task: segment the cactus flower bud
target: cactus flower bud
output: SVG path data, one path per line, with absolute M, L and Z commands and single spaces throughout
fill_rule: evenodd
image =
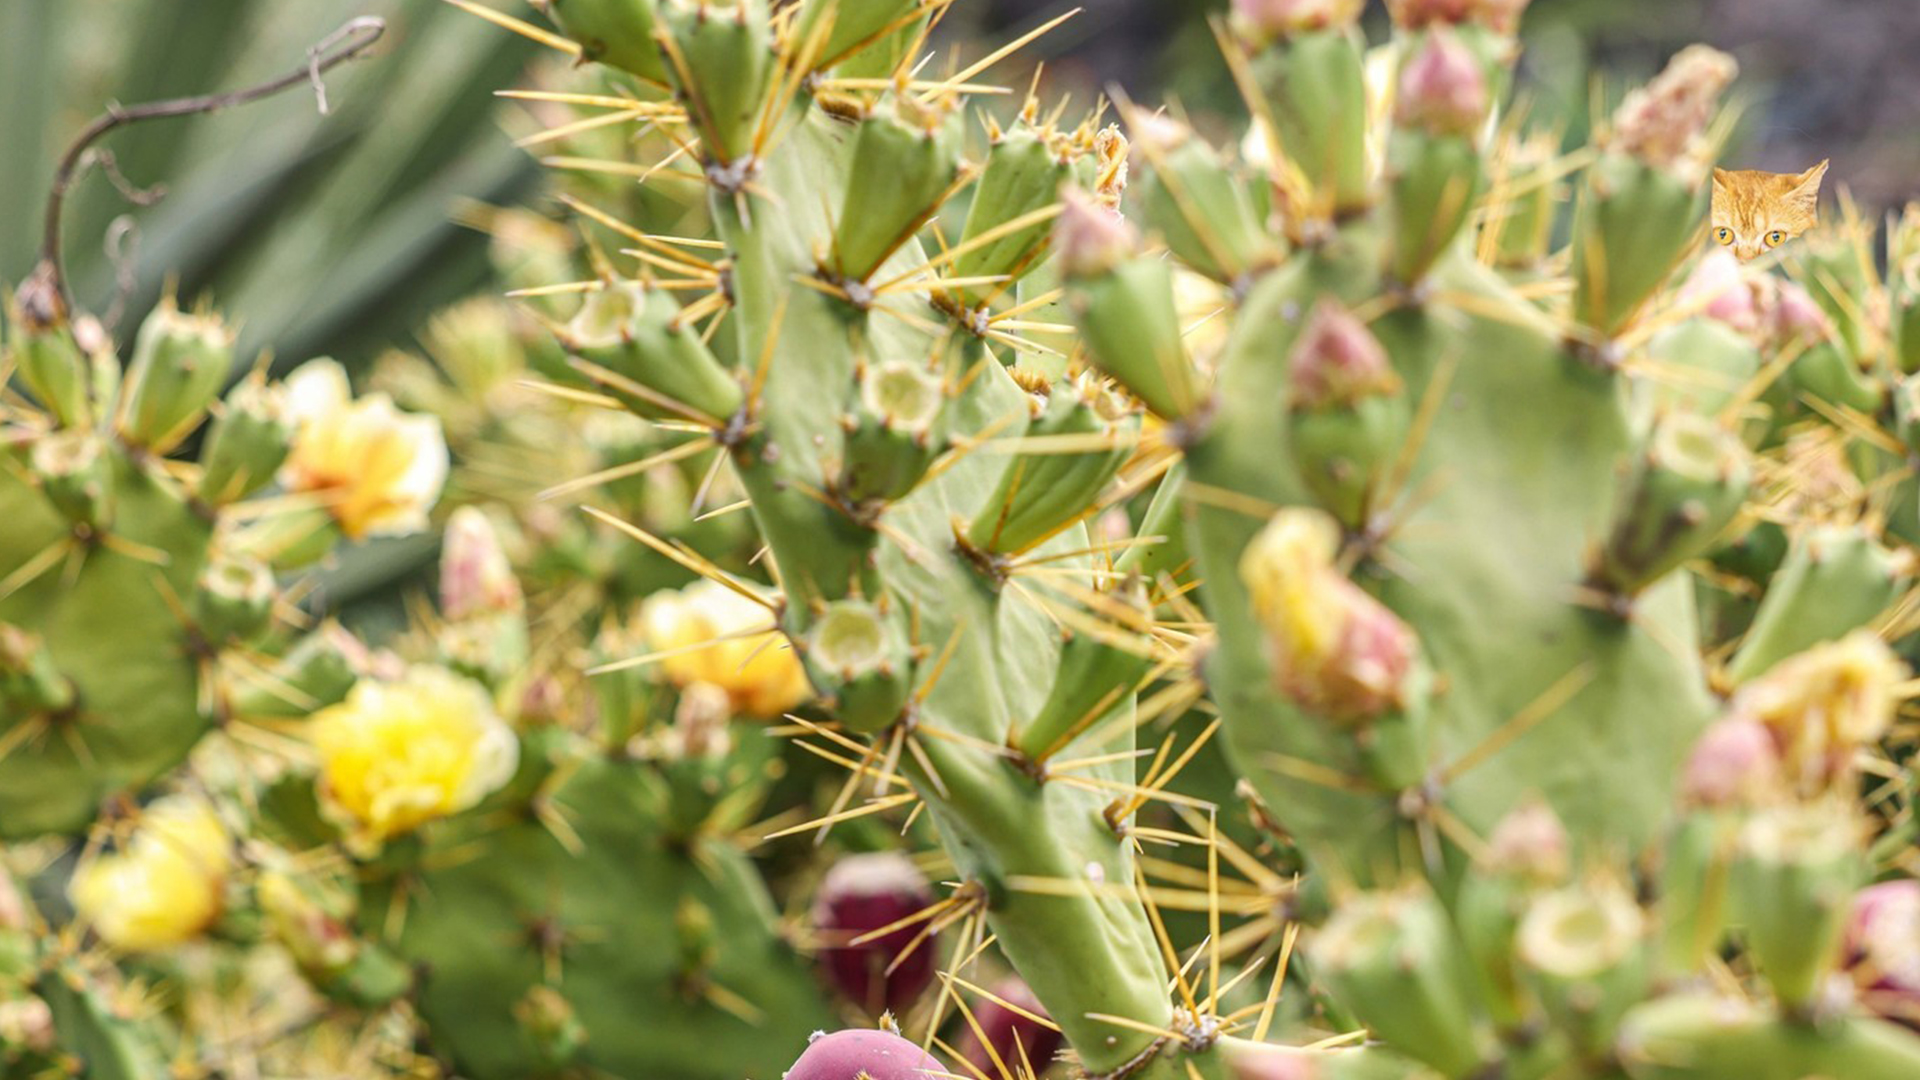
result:
M 1861 827 L 1846 806 L 1831 800 L 1769 808 L 1745 823 L 1740 832 L 1731 880 L 1735 919 L 1745 926 L 1749 949 L 1783 1006 L 1799 1010 L 1813 999 L 1838 956 L 1854 893 L 1863 874 L 1864 850 Z
M 890 614 L 888 603 L 875 604 L 860 600 L 841 600 L 828 605 L 814 621 L 807 633 L 805 662 L 814 683 L 831 699 L 836 718 L 851 731 L 866 733 L 882 729 L 900 717 L 912 687 L 912 651 L 904 619 Z
M 1858 988 L 1862 1003 L 1871 1011 L 1911 1025 L 1920 1018 L 1920 880 L 1898 879 L 1877 884 L 1862 890 L 1855 896 L 1844 939 L 1845 963 Z
M 271 482 L 290 450 L 294 432 L 283 389 L 258 379 L 245 379 L 233 388 L 213 420 L 201 458 L 202 473 L 198 493 L 202 500 L 221 507 L 253 493 Z
M 1476 56 L 1451 31 L 1436 27 L 1401 72 L 1395 110 L 1396 122 L 1404 127 L 1422 129 L 1430 135 L 1473 136 L 1485 118 L 1490 102 L 1486 76 Z
M 243 556 L 217 555 L 206 567 L 190 603 L 195 625 L 203 637 L 215 645 L 252 639 L 266 628 L 270 621 L 276 592 L 273 574 L 263 562 Z
M 351 965 L 359 949 L 359 943 L 339 913 L 329 909 L 331 905 L 301 882 L 281 871 L 269 870 L 261 874 L 255 885 L 255 896 L 270 932 L 309 978 L 323 983 L 337 977 Z
M 537 984 L 515 1003 L 512 1010 L 515 1021 L 544 1064 L 550 1067 L 565 1066 L 576 1058 L 587 1038 L 587 1032 L 573 1007 L 557 989 Z
M 1823 643 L 1780 662 L 1759 678 L 1743 686 L 1731 701 L 1730 712 L 1763 724 L 1780 750 L 1789 778 L 1805 792 L 1819 791 L 1852 775 L 1854 752 L 1881 736 L 1891 723 L 1899 687 L 1905 676 L 1904 665 L 1880 637 L 1869 630 L 1859 630 L 1836 642 Z
M 784 1075 L 782 1080 L 850 1080 L 857 1077 L 867 1080 L 933 1080 L 954 1075 L 941 1062 L 924 1052 L 919 1046 L 892 1032 L 866 1029 L 851 1029 L 830 1033 L 815 1032 L 807 1048 Z
M 684 650 L 662 658 L 657 667 L 671 683 L 682 688 L 703 681 L 725 689 L 739 711 L 755 716 L 776 717 L 812 696 L 804 669 L 765 609 L 716 582 L 704 579 L 679 590 L 655 592 L 643 602 L 638 617 L 639 629 L 649 648 L 657 652 Z
M 477 507 L 469 506 L 458 508 L 448 520 L 441 554 L 440 573 L 441 614 L 452 622 L 483 616 L 520 613 L 524 604 L 520 587 L 491 520 Z
M 31 469 L 40 482 L 42 491 L 57 510 L 71 521 L 97 530 L 105 527 L 113 518 L 115 503 L 110 461 L 105 440 L 96 432 L 84 429 L 63 429 L 40 437 L 33 445 L 30 457 Z
M 1703 316 L 1722 322 L 1742 333 L 1754 332 L 1760 325 L 1761 313 L 1755 299 L 1754 290 L 1749 284 L 1738 259 L 1730 252 L 1723 249 L 1713 249 L 1700 261 L 1681 287 L 1678 299 L 1683 307 L 1697 307 Z
M 74 689 L 72 683 L 58 672 L 43 640 L 32 632 L 8 623 L 0 622 L 0 703 L 27 713 L 53 712 L 69 708 L 74 704 Z
M 518 742 L 479 685 L 442 669 L 417 665 L 395 680 L 362 678 L 344 702 L 313 715 L 307 734 L 322 763 L 318 788 L 323 813 L 346 832 L 349 847 L 364 856 L 376 852 L 384 841 L 412 831 L 428 822 L 472 807 L 512 778 L 518 761 Z
M 163 454 L 192 432 L 225 382 L 233 361 L 233 333 L 217 316 L 183 314 L 169 297 L 144 320 L 139 332 L 119 411 L 119 430 L 129 441 Z
M 1233 0 L 1233 12 L 1238 25 L 1260 39 L 1282 38 L 1304 32 L 1351 25 L 1358 17 L 1363 6 L 1363 0 Z
M 427 526 L 427 513 L 438 499 L 448 471 L 448 455 L 439 420 L 431 416 L 401 414 L 385 395 L 375 394 L 352 401 L 345 371 L 336 362 L 322 359 L 308 362 L 286 379 L 288 402 L 297 427 L 290 455 L 279 473 L 289 491 L 321 494 L 343 534 L 352 539 L 417 532 Z
M 985 1036 L 985 1042 L 969 1027 L 959 1046 L 960 1056 L 986 1075 L 994 1075 L 996 1059 L 1017 1072 L 1022 1064 L 1029 1065 L 1035 1075 L 1043 1074 L 1063 1045 L 1064 1037 L 1058 1029 L 1042 1022 L 1049 1016 L 1029 987 L 1019 978 L 1010 976 L 991 987 L 992 996 L 981 1000 L 973 1009 L 974 1017 Z
M 1607 879 L 1559 889 L 1534 898 L 1522 918 L 1515 937 L 1515 957 L 1546 1011 L 1584 1053 L 1603 1052 L 1612 1045 L 1614 1031 L 1625 1012 L 1644 998 L 1648 971 L 1643 946 L 1648 923 L 1631 893 L 1617 881 Z
M 1682 791 L 1689 804 L 1704 807 L 1752 806 L 1763 802 L 1778 789 L 1781 770 L 1779 752 L 1766 726 L 1751 718 L 1734 714 L 1711 725 L 1692 750 L 1683 774 Z
M 1063 208 L 1055 227 L 1054 244 L 1060 260 L 1062 273 L 1069 277 L 1090 277 L 1106 273 L 1133 255 L 1139 244 L 1138 235 L 1120 212 L 1103 205 L 1076 188 L 1069 188 L 1062 194 Z
M 1471 17 L 1499 34 L 1511 35 L 1516 32 L 1524 12 L 1533 0 L 1470 0 Z
M 1831 339 L 1835 332 L 1832 321 L 1804 287 L 1795 282 L 1782 280 L 1777 283 L 1771 315 L 1771 326 L 1777 345 L 1782 346 L 1794 341 L 1815 344 Z
M 1223 1045 L 1230 1076 L 1235 1080 L 1324 1080 L 1326 1074 L 1320 1067 L 1324 1054 L 1300 1048 L 1235 1040 Z
M 1411 629 L 1380 602 L 1339 573 L 1334 564 L 1339 545 L 1339 528 L 1333 518 L 1318 510 L 1291 508 L 1280 511 L 1248 546 L 1241 559 L 1240 572 L 1256 616 L 1266 634 L 1278 687 L 1302 708 L 1347 722 L 1365 720 L 1402 707 L 1418 645 Z
M 932 983 L 938 961 L 936 940 L 931 936 L 916 941 L 926 928 L 924 923 L 899 927 L 874 937 L 866 937 L 923 911 L 935 901 L 923 875 L 907 857 L 891 852 L 848 855 L 837 862 L 823 879 L 812 908 L 812 923 L 823 941 L 819 956 L 822 972 L 841 995 L 876 1016 L 883 1012 L 904 1013 Z
M 1525 802 L 1501 819 L 1488 840 L 1488 869 L 1543 883 L 1555 882 L 1565 877 L 1570 866 L 1569 839 L 1564 826 L 1547 803 L 1537 798 Z
M 1720 95 L 1737 75 L 1738 65 L 1730 55 L 1701 44 L 1684 48 L 1652 82 L 1629 93 L 1614 115 L 1614 136 L 1617 148 L 1657 169 L 1670 170 L 1689 164 L 1686 159 L 1694 153 L 1699 138 L 1709 124 Z
M 1468 20 L 1474 13 L 1477 6 L 1476 0 L 1389 0 L 1388 6 L 1392 18 L 1396 25 L 1407 30 L 1417 30 L 1437 23 L 1443 26 L 1452 26 Z
M 78 918 L 112 948 L 130 952 L 163 950 L 195 938 L 221 915 L 225 882 L 232 868 L 232 839 L 213 808 L 197 798 L 175 795 L 158 800 L 143 809 L 131 839 L 117 852 L 97 856 L 77 867 L 67 891 Z
M 51 1053 L 55 1049 L 58 1035 L 51 1008 L 40 997 L 26 996 L 0 1002 L 0 1047 L 9 1048 L 9 1058 L 14 1047 L 30 1053 L 43 1055 Z
M 1336 299 L 1325 297 L 1320 300 L 1295 344 L 1288 360 L 1294 407 L 1312 410 L 1353 406 L 1366 397 L 1397 392 L 1402 385 L 1377 337 Z
M 1399 1051 L 1449 1076 L 1470 1076 L 1487 1061 L 1485 1032 L 1477 1022 L 1471 1003 L 1472 977 L 1445 909 L 1430 892 L 1366 893 L 1342 903 L 1321 930 L 1313 946 L 1319 974 L 1375 1035 Z

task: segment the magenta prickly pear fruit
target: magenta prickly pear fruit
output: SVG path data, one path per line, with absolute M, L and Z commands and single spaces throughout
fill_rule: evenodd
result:
M 1870 1011 L 1911 1026 L 1920 1026 L 1920 880 L 1904 879 L 1878 883 L 1856 894 L 1844 940 L 1846 968 L 1858 988 L 1860 1000 Z
M 862 937 L 884 929 L 925 909 L 935 899 L 924 878 L 909 859 L 896 853 L 872 853 L 844 857 L 827 873 L 814 902 L 813 923 L 823 940 L 819 960 L 829 982 L 844 996 L 876 1016 L 884 1011 L 904 1013 L 932 983 L 937 958 L 934 937 L 915 942 L 925 924 L 907 925 L 866 940 Z
M 850 1029 L 829 1034 L 815 1033 L 806 1050 L 783 1076 L 783 1080 L 924 1080 L 951 1075 L 946 1066 L 908 1040 L 894 1033 L 870 1029 Z
M 1016 1072 L 1021 1062 L 1030 1065 L 1036 1074 L 1043 1071 L 1062 1047 L 1065 1038 L 1058 1029 L 1035 1019 L 1049 1016 L 1025 982 L 1016 977 L 1008 977 L 991 987 L 993 998 L 985 998 L 973 1009 L 974 1017 L 985 1036 L 985 1043 L 970 1027 L 960 1045 L 960 1056 L 990 1077 L 996 1074 L 995 1058 Z

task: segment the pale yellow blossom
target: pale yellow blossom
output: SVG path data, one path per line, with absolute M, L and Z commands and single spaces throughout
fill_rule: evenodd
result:
M 286 379 L 288 409 L 297 426 L 289 456 L 279 476 L 288 491 L 321 493 L 343 533 L 352 539 L 417 532 L 427 527 L 427 514 L 439 497 L 448 473 L 448 453 L 439 421 L 435 417 L 402 413 L 384 393 L 352 399 L 345 372 L 336 362 L 322 359 L 305 364 Z
M 517 765 L 518 745 L 511 728 L 499 718 L 486 692 L 477 684 L 439 668 L 419 666 L 393 681 L 361 679 L 345 701 L 314 715 L 307 734 L 321 761 L 319 794 L 324 814 L 346 831 L 349 846 L 364 853 L 378 848 L 381 842 L 412 831 L 426 822 L 470 808 L 510 779 Z
M 69 895 L 79 919 L 111 947 L 125 951 L 151 951 L 165 949 L 193 939 L 218 918 L 222 910 L 225 882 L 232 868 L 232 839 L 215 811 L 201 799 L 171 795 L 144 808 L 131 838 L 120 850 L 84 861 L 69 882 Z
M 638 625 L 650 651 L 688 650 L 663 657 L 658 666 L 669 681 L 682 688 L 704 682 L 724 689 L 736 709 L 755 716 L 775 717 L 805 701 L 811 693 L 802 665 L 764 607 L 713 581 L 701 580 L 681 590 L 655 593 L 642 603 Z M 705 648 L 688 648 L 704 642 L 713 642 Z

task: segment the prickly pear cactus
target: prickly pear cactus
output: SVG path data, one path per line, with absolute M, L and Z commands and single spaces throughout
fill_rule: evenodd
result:
M 1220 39 L 1256 131 L 1238 163 L 1171 117 L 1126 105 L 1126 128 L 1063 127 L 1032 103 L 970 142 L 956 130 L 983 64 L 928 78 L 910 68 L 933 5 L 808 3 L 777 17 L 762 4 L 661 1 L 645 17 L 659 69 L 606 19 L 555 11 L 584 53 L 670 86 L 687 139 L 660 167 L 707 186 L 711 233 L 662 236 L 594 214 L 639 260 L 572 286 L 586 295 L 554 334 L 607 399 L 725 449 L 767 545 L 776 619 L 835 724 L 808 726 L 854 773 L 824 824 L 923 805 L 955 870 L 941 913 L 963 911 L 993 935 L 1091 1076 L 1570 1076 L 1903 1075 L 1920 1065 L 1920 1044 L 1848 989 L 1842 940 L 1875 823 L 1854 798 L 1895 702 L 1910 559 L 1885 507 L 1907 499 L 1903 441 L 1882 424 L 1894 373 L 1872 281 L 1810 244 L 1802 286 L 1716 257 L 1696 267 L 1729 57 L 1693 48 L 1621 103 L 1590 152 L 1566 159 L 1505 113 L 1523 3 L 1394 2 L 1392 39 L 1369 50 L 1353 3 L 1239 2 Z M 1199 747 L 1135 751 L 1136 730 L 1207 694 L 1259 822 L 1305 863 L 1297 883 L 1222 839 L 1203 804 L 1175 830 L 1140 819 Z M 1245 876 L 1260 953 L 1280 970 L 1266 998 L 1228 1008 L 1236 960 L 1221 952 L 1221 859 Z M 1202 879 L 1211 935 L 1182 960 L 1147 869 Z M 1182 299 L 1198 292 L 1229 330 L 1187 339 Z M 799 1060 L 884 1057 L 877 1038 L 818 1044 Z M 1204 872 L 1150 856 L 1147 841 L 1206 848 Z M 843 21 L 859 23 L 883 77 L 838 48 Z M 1274 1024 L 1289 979 L 1310 985 L 1318 1004 Z M 1731 967 L 1706 975 L 1732 927 L 1742 930 Z M 656 551 L 672 545 L 627 521 L 599 516 Z M 1562 230 L 1553 191 L 1564 176 L 1576 193 Z M 764 598 L 759 585 L 701 566 L 723 586 Z M 1138 529 L 1116 535 L 1110 510 L 1133 505 Z M 1743 1040 L 1778 1050 L 1735 1060 L 1722 1047 Z

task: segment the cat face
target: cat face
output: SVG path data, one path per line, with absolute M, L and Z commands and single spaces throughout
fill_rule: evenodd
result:
M 1829 164 L 1826 160 L 1800 174 L 1714 169 L 1710 237 L 1713 243 L 1731 249 L 1740 260 L 1750 260 L 1797 237 L 1816 224 L 1819 187 Z

